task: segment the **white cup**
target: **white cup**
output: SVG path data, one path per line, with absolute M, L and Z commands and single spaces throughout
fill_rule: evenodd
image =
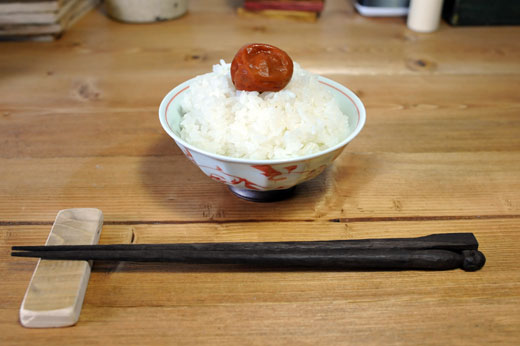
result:
M 435 31 L 439 26 L 443 2 L 443 0 L 411 0 L 407 22 L 407 26 L 414 31 L 426 33 Z

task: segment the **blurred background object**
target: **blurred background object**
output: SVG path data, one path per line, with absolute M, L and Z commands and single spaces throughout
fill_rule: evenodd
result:
M 120 21 L 132 23 L 146 23 L 170 20 L 182 16 L 187 12 L 188 6 L 188 0 L 105 0 L 105 8 L 109 16 Z
M 324 8 L 324 0 L 245 0 L 242 7 L 237 8 L 237 13 L 242 16 L 261 16 L 273 18 L 280 18 L 293 19 L 307 21 L 315 21 Z
M 367 16 L 377 16 L 382 17 L 401 16 L 405 16 L 408 12 L 409 4 L 410 0 L 355 0 L 355 6 L 356 10 L 362 15 Z
M 427 33 L 435 31 L 439 26 L 442 8 L 443 4 L 443 0 L 411 0 L 407 22 L 407 26 L 412 30 L 419 32 Z
M 516 25 L 520 24 L 520 0 L 495 0 L 491 1 L 487 0 L 446 0 L 443 10 L 443 18 L 452 25 Z
M 39 40 L 48 41 L 60 37 L 64 32 L 68 28 L 89 11 L 99 4 L 99 0 L 2 0 L 0 3 L 0 40 Z

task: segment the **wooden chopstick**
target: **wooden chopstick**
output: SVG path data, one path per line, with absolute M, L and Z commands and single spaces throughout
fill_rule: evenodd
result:
M 152 250 L 158 250 L 162 249 L 200 251 L 204 250 L 219 251 L 268 250 L 273 251 L 321 249 L 326 250 L 376 249 L 440 249 L 457 251 L 478 249 L 478 241 L 472 233 L 447 233 L 445 234 L 435 234 L 413 238 L 392 238 L 370 239 L 315 241 L 283 242 L 235 242 L 213 243 L 191 243 L 169 244 L 123 244 L 101 245 L 69 245 L 47 246 L 13 246 L 11 250 L 39 251 L 90 250 Z
M 60 251 L 44 252 L 40 251 L 13 253 L 12 256 L 27 257 L 39 257 L 43 259 L 72 260 L 100 260 L 150 262 L 175 262 L 199 264 L 232 264 L 262 266 L 353 269 L 404 270 L 418 269 L 427 270 L 446 270 L 460 268 L 470 271 L 480 269 L 483 256 L 478 250 L 465 250 L 461 253 L 445 250 L 359 250 L 334 251 L 312 250 L 308 252 L 300 251 L 273 252 L 263 251 L 198 251 L 160 250 L 151 252 L 147 250 L 123 251 L 92 250 L 86 251 Z M 474 261 L 479 261 L 478 268 L 473 265 Z
M 39 257 L 43 259 L 83 260 L 142 261 L 165 262 L 178 262 L 204 264 L 237 264 L 261 266 L 329 268 L 354 269 L 401 270 L 409 269 L 444 270 L 459 268 L 469 271 L 481 269 L 485 262 L 485 256 L 477 250 L 478 243 L 472 233 L 457 233 L 453 234 L 438 234 L 416 238 L 373 239 L 306 242 L 223 243 L 167 244 L 145 244 L 129 245 L 125 244 L 80 246 L 69 245 L 63 246 L 14 246 L 12 256 L 25 257 Z

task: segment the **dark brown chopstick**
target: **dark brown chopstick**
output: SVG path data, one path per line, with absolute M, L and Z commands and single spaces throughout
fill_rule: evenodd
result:
M 175 262 L 206 264 L 239 264 L 261 266 L 330 268 L 353 269 L 402 270 L 406 269 L 445 270 L 459 268 L 469 271 L 481 269 L 485 262 L 485 256 L 477 250 L 479 244 L 472 233 L 453 233 L 451 234 L 437 234 L 416 238 L 403 238 L 301 242 L 224 243 L 166 244 L 145 244 L 129 245 L 125 244 L 105 245 L 29 246 L 14 246 L 12 256 L 25 257 L 38 257 L 45 259 L 134 261 Z
M 372 250 L 357 250 L 343 251 L 333 250 L 287 251 L 283 252 L 255 251 L 198 251 L 160 250 L 151 252 L 147 250 L 122 251 L 118 250 L 58 251 L 45 252 L 41 251 L 12 253 L 13 256 L 24 257 L 39 257 L 43 259 L 66 260 L 100 260 L 150 262 L 176 262 L 198 264 L 232 264 L 262 266 L 352 269 L 393 270 L 445 270 L 461 268 L 467 271 L 479 270 L 484 264 L 486 258 L 478 250 L 465 250 L 459 253 L 447 250 Z
M 430 249 L 440 249 L 458 251 L 478 249 L 478 241 L 472 233 L 448 233 L 446 234 L 435 234 L 414 238 L 394 238 L 372 239 L 348 240 L 314 241 L 286 242 L 236 242 L 214 243 L 192 243 L 170 244 L 124 244 L 102 245 L 69 245 L 47 246 L 13 246 L 11 250 L 41 251 L 112 250 L 161 250 L 159 249 L 194 251 L 221 251 L 266 250 L 273 251 L 322 249 L 323 250 L 388 249 L 413 249 L 417 250 Z

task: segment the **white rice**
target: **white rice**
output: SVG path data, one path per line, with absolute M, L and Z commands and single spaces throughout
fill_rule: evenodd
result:
M 213 66 L 213 72 L 196 77 L 185 94 L 181 105 L 184 114 L 180 124 L 181 136 L 184 140 L 196 147 L 210 152 L 230 157 L 263 160 L 294 158 L 319 152 L 337 144 L 346 138 L 349 131 L 347 116 L 342 113 L 333 97 L 318 80 L 316 76 L 302 69 L 298 64 L 294 63 L 294 72 L 290 82 L 282 91 L 260 93 L 256 92 L 236 91 L 230 76 L 230 65 L 221 60 L 219 64 Z

